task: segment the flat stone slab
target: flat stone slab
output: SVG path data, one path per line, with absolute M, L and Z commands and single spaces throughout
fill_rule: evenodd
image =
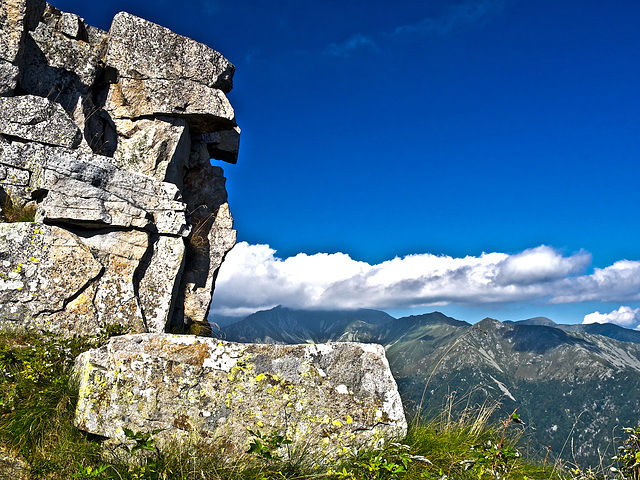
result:
M 75 375 L 79 382 L 79 395 L 75 423 L 80 429 L 118 441 L 125 442 L 124 428 L 137 432 L 162 430 L 154 436 L 155 444 L 161 450 L 176 441 L 198 442 L 223 445 L 230 458 L 241 456 L 247 451 L 252 439 L 249 429 L 263 435 L 280 434 L 291 440 L 293 449 L 303 448 L 321 466 L 336 460 L 346 451 L 405 436 L 407 425 L 400 397 L 382 346 L 373 344 L 341 343 L 310 345 L 271 345 L 243 344 L 187 335 L 139 334 L 113 337 L 106 346 L 82 353 L 76 360 Z M 282 455 L 287 456 L 287 449 L 282 447 Z

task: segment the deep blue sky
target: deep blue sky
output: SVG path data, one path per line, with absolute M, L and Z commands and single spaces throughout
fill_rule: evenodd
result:
M 270 245 L 281 259 L 301 253 L 340 252 L 371 265 L 410 254 L 426 253 L 456 257 L 478 256 L 487 251 L 514 254 L 546 244 L 567 256 L 583 250 L 593 255 L 584 275 L 623 259 L 640 261 L 640 51 L 640 2 L 621 0 L 506 0 L 318 1 L 283 0 L 273 1 L 139 0 L 135 2 L 114 1 L 54 0 L 55 7 L 81 15 L 90 24 L 108 30 L 113 15 L 123 9 L 214 47 L 236 65 L 235 87 L 229 96 L 243 131 L 239 164 L 224 166 L 239 241 Z M 562 318 L 592 312 L 596 302 L 584 308 L 556 307 Z M 612 310 L 621 305 L 639 306 L 630 296 L 601 306 Z

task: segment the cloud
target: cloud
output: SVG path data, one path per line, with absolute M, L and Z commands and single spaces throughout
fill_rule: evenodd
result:
M 292 308 L 321 309 L 380 308 L 406 308 L 449 304 L 470 305 L 527 302 L 569 303 L 593 300 L 630 302 L 640 299 L 640 262 L 622 261 L 589 275 L 585 273 L 591 262 L 591 255 L 583 251 L 568 255 L 545 245 L 512 254 L 494 252 L 460 258 L 427 254 L 416 254 L 390 260 L 374 265 L 355 260 L 343 253 L 306 255 L 302 254 L 284 259 L 277 257 L 275 250 L 266 245 L 250 245 L 242 241 L 227 256 L 218 276 L 212 309 L 216 313 L 226 315 L 243 315 L 282 304 Z
M 430 34 L 444 35 L 461 26 L 484 22 L 503 8 L 503 0 L 469 0 L 465 2 L 457 5 L 452 5 L 445 14 L 435 18 L 429 17 L 423 19 L 416 23 L 400 26 L 395 29 L 393 33 L 394 36 L 412 36 Z
M 588 252 L 582 252 L 570 257 L 563 257 L 558 251 L 546 246 L 540 246 L 509 257 L 505 260 L 501 268 L 500 281 L 504 283 L 525 284 L 531 284 L 561 278 L 582 272 L 591 264 L 592 257 Z
M 620 308 L 609 313 L 602 314 L 598 311 L 587 315 L 584 318 L 583 324 L 600 323 L 613 323 L 628 328 L 633 328 L 640 329 L 640 308 L 633 309 L 628 306 L 621 306 Z
M 326 47 L 323 52 L 325 55 L 343 57 L 347 57 L 354 53 L 355 51 L 363 49 L 377 49 L 376 45 L 372 38 L 358 33 L 356 33 L 343 42 L 339 43 L 332 43 Z
M 504 0 L 468 0 L 457 5 L 452 5 L 440 16 L 424 18 L 415 23 L 399 26 L 389 31 L 378 33 L 374 35 L 364 35 L 360 33 L 356 33 L 343 42 L 331 43 L 323 49 L 323 55 L 346 58 L 363 49 L 379 50 L 375 39 L 382 43 L 386 43 L 392 38 L 410 38 L 425 35 L 445 35 L 458 28 L 469 25 L 485 22 L 502 9 Z

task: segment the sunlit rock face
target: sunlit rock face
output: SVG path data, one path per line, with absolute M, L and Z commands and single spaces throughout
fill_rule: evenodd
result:
M 117 14 L 108 33 L 85 24 L 83 19 L 38 0 L 10 0 L 0 5 L 0 204 L 3 208 L 36 207 L 35 224 L 3 224 L 0 233 L 0 328 L 28 328 L 74 335 L 94 335 L 117 324 L 132 332 L 186 332 L 193 323 L 206 322 L 218 268 L 236 240 L 222 168 L 211 164 L 210 158 L 236 163 L 240 132 L 226 94 L 231 90 L 235 67 L 219 53 L 209 47 L 128 13 Z
M 236 240 L 222 169 L 210 159 L 237 163 L 240 132 L 226 94 L 230 91 L 235 67 L 216 50 L 125 12 L 117 14 L 108 33 L 85 24 L 83 19 L 38 0 L 8 0 L 0 5 L 0 330 L 32 330 L 90 337 L 123 329 L 130 334 L 111 338 L 106 346 L 83 353 L 76 361 L 75 378 L 81 388 L 75 422 L 80 429 L 105 437 L 114 448 L 125 439 L 125 431 L 157 432 L 154 445 L 167 451 L 174 442 L 220 444 L 230 458 L 244 455 L 252 439 L 249 431 L 285 436 L 318 467 L 330 465 L 343 453 L 404 436 L 407 426 L 398 390 L 381 346 L 355 343 L 286 346 L 246 345 L 183 334 L 206 322 L 219 267 Z M 20 209 L 36 211 L 30 222 L 10 223 Z M 290 455 L 287 447 L 279 455 Z
M 345 453 L 366 445 L 373 446 L 405 435 L 407 426 L 400 397 L 382 346 L 347 342 L 312 345 L 272 345 L 242 344 L 186 335 L 141 334 L 113 337 L 106 346 L 83 353 L 76 361 L 75 371 L 80 384 L 80 394 L 75 421 L 80 429 L 109 438 L 113 444 L 126 441 L 124 429 L 134 431 L 158 431 L 154 443 L 161 449 L 170 450 L 172 442 L 188 439 L 192 442 L 225 446 L 225 455 L 237 458 L 247 451 L 252 439 L 249 429 L 266 436 L 276 433 L 290 439 L 294 449 L 307 452 L 309 461 L 325 467 Z M 286 457 L 289 450 L 283 445 L 280 454 Z

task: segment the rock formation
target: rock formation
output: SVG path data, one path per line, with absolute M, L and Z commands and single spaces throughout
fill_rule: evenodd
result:
M 0 204 L 4 208 L 36 207 L 34 223 L 0 223 L 0 329 L 32 329 L 68 335 L 94 336 L 116 325 L 132 334 L 112 338 L 106 346 L 83 353 L 75 362 L 80 391 L 76 420 L 78 427 L 116 442 L 125 440 L 124 429 L 141 432 L 161 431 L 155 439 L 159 449 L 173 441 L 226 442 L 229 455 L 244 453 L 250 440 L 247 428 L 285 434 L 299 447 L 305 446 L 321 465 L 349 448 L 375 444 L 388 436 L 401 436 L 407 431 L 402 405 L 382 347 L 362 344 L 341 344 L 286 346 L 246 345 L 171 333 L 187 333 L 192 325 L 206 324 L 218 269 L 235 239 L 222 168 L 211 164 L 211 158 L 236 163 L 240 132 L 225 94 L 231 90 L 234 66 L 213 49 L 127 13 L 117 14 L 108 33 L 86 25 L 82 19 L 38 0 L 8 0 L 0 5 Z
M 2 224 L 0 231 L 0 327 L 5 328 L 30 328 L 68 334 L 93 335 L 115 323 L 132 332 L 186 332 L 191 324 L 206 322 L 216 274 L 227 251 L 233 247 L 235 238 L 222 169 L 211 164 L 210 158 L 236 163 L 240 132 L 225 94 L 231 90 L 234 66 L 215 50 L 157 25 L 124 12 L 115 16 L 109 33 L 87 25 L 76 15 L 62 12 L 40 0 L 13 0 L 1 3 L 0 12 L 0 198 L 2 205 L 36 205 L 36 225 Z
M 236 457 L 246 452 L 252 438 L 247 428 L 267 436 L 276 432 L 291 440 L 297 449 L 303 449 L 314 463 L 326 466 L 343 454 L 345 449 L 373 446 L 387 438 L 404 436 L 407 426 L 401 401 L 382 346 L 370 344 L 346 343 L 282 346 L 233 343 L 188 335 L 139 334 L 114 337 L 104 347 L 86 352 L 77 358 L 76 367 L 80 385 L 80 395 L 75 422 L 81 429 L 122 442 L 126 441 L 124 429 L 134 431 L 160 431 L 155 437 L 156 445 L 162 449 L 175 440 L 208 443 L 224 447 L 227 455 Z M 281 454 L 287 456 L 287 449 L 283 446 Z

